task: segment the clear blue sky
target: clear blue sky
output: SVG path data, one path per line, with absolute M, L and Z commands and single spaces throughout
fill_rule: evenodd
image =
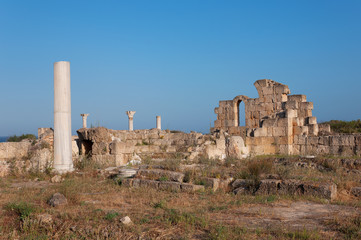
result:
M 241 94 L 251 97 L 258 97 L 253 84 L 258 79 L 268 78 L 289 85 L 292 94 L 307 94 L 308 100 L 314 102 L 314 114 L 320 122 L 332 119 L 350 120 L 361 118 L 361 1 L 340 0 L 336 1 L 331 0 L 239 1 L 184 0 L 104 1 L 36 1 L 0 0 L 0 136 L 27 133 L 36 133 L 38 127 L 53 127 L 53 62 L 65 60 L 71 62 L 72 112 L 72 122 L 73 134 L 81 125 L 80 113 L 90 113 L 88 125 L 99 125 L 114 129 L 127 129 L 126 110 L 135 110 L 134 125 L 135 129 L 155 128 L 155 115 L 161 115 L 163 128 L 208 132 L 210 125 L 215 119 L 214 109 L 220 100 L 227 100 Z

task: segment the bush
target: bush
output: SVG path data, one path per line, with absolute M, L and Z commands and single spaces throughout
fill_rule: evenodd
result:
M 36 140 L 36 136 L 32 134 L 23 134 L 20 136 L 15 136 L 17 135 L 12 136 L 7 139 L 7 142 L 19 142 L 25 139 L 28 139 L 34 141 Z
M 359 118 L 358 120 L 346 121 L 337 120 L 333 120 L 326 122 L 323 123 L 328 124 L 329 124 L 331 128 L 332 131 L 336 133 L 361 133 L 361 121 Z
M 13 203 L 8 203 L 5 207 L 5 209 L 9 211 L 14 212 L 19 216 L 21 221 L 23 221 L 31 215 L 35 210 L 35 208 L 31 205 L 25 202 L 11 202 Z

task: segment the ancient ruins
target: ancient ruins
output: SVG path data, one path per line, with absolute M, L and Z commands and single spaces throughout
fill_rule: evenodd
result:
M 129 121 L 129 130 L 114 130 L 101 127 L 87 128 L 87 118 L 90 114 L 82 114 L 83 128 L 77 130 L 78 136 L 70 136 L 70 85 L 69 62 L 57 62 L 54 67 L 54 78 L 55 86 L 59 85 L 59 89 L 63 89 L 66 94 L 60 94 L 60 91 L 55 90 L 55 119 L 54 130 L 40 127 L 38 135 L 41 142 L 46 142 L 54 153 L 54 159 L 48 151 L 44 156 L 38 158 L 41 163 L 31 164 L 43 167 L 53 161 L 54 169 L 60 172 L 71 171 L 73 162 L 79 156 L 88 156 L 99 162 L 117 166 L 123 166 L 133 161 L 140 162 L 145 159 L 169 159 L 175 156 L 190 160 L 201 158 L 221 159 L 232 158 L 241 159 L 249 156 L 282 154 L 289 155 L 333 155 L 348 156 L 361 155 L 361 134 L 335 134 L 331 132 L 329 124 L 317 124 L 316 117 L 312 116 L 313 102 L 308 102 L 305 95 L 292 95 L 288 86 L 268 79 L 258 80 L 254 84 L 258 92 L 259 98 L 250 98 L 244 95 L 237 96 L 231 100 L 220 101 L 215 110 L 217 117 L 208 135 L 195 132 L 187 133 L 161 129 L 161 117 L 156 115 L 156 127 L 148 130 L 134 130 L 133 121 L 136 111 L 126 111 Z M 0 157 L 4 160 L 12 158 L 16 155 L 23 156 L 27 151 L 16 151 L 16 143 L 0 143 Z M 242 101 L 245 105 L 245 126 L 240 126 L 240 120 L 239 105 Z M 24 143 L 19 143 L 19 149 L 31 148 L 30 144 L 25 147 Z M 60 78 L 66 79 L 61 83 Z M 37 153 L 38 157 L 42 153 Z

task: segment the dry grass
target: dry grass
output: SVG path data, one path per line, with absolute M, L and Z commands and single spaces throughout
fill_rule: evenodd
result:
M 268 215 L 262 211 L 250 213 L 246 209 L 270 208 L 287 205 L 299 201 L 310 201 L 328 204 L 320 199 L 288 196 L 236 196 L 230 193 L 218 192 L 203 192 L 191 193 L 171 192 L 140 188 L 136 189 L 131 189 L 117 185 L 112 180 L 106 179 L 95 170 L 97 166 L 89 163 L 82 168 L 82 174 L 65 174 L 65 180 L 61 183 L 52 184 L 48 182 L 52 175 L 34 173 L 16 177 L 9 177 L 0 179 L 0 217 L 0 239 L 157 239 L 329 239 L 331 233 L 334 238 L 359 237 L 357 230 L 359 226 L 359 216 L 355 216 L 354 220 L 345 221 L 339 216 L 335 216 L 333 221 L 324 223 L 329 229 L 320 231 L 307 228 L 295 228 L 290 225 L 286 225 L 282 228 L 263 225 L 263 218 Z M 262 157 L 254 160 L 250 159 L 242 160 L 228 159 L 222 161 L 202 159 L 197 163 L 201 166 L 195 170 L 188 170 L 186 175 L 190 182 L 200 176 L 217 176 L 224 178 L 231 176 L 241 176 L 251 179 L 261 179 L 263 174 L 275 174 L 283 171 L 284 176 L 304 176 L 309 179 L 315 177 L 340 181 L 340 184 L 348 185 L 347 181 L 352 181 L 352 185 L 358 178 L 351 179 L 347 176 L 343 176 L 337 167 L 335 170 L 324 172 L 313 169 L 298 169 L 291 165 L 274 164 L 275 157 Z M 46 203 L 54 192 L 62 192 L 68 200 L 68 206 L 53 208 Z M 178 160 L 171 160 L 161 163 L 163 167 L 170 170 L 179 169 L 183 163 Z M 54 220 L 50 223 L 44 223 L 37 220 L 39 214 L 50 214 Z M 122 225 L 119 220 L 125 216 L 129 216 L 134 224 L 127 226 Z M 353 200 L 352 205 L 356 206 L 355 211 L 360 213 L 360 206 L 353 203 L 358 200 Z M 35 178 L 47 180 L 45 182 L 33 181 Z M 338 206 L 344 210 L 350 207 Z M 290 158 L 289 162 L 296 161 Z M 248 223 L 245 219 L 251 219 Z

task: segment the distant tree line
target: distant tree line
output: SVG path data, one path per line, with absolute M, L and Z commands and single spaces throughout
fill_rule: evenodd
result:
M 36 140 L 36 136 L 32 134 L 23 134 L 20 136 L 15 136 L 17 135 L 10 136 L 7 140 L 7 142 L 19 142 L 25 139 L 34 140 L 32 141 Z
M 346 121 L 337 120 L 333 120 L 323 123 L 330 124 L 331 130 L 336 133 L 361 133 L 361 121 L 359 118 L 358 120 Z

